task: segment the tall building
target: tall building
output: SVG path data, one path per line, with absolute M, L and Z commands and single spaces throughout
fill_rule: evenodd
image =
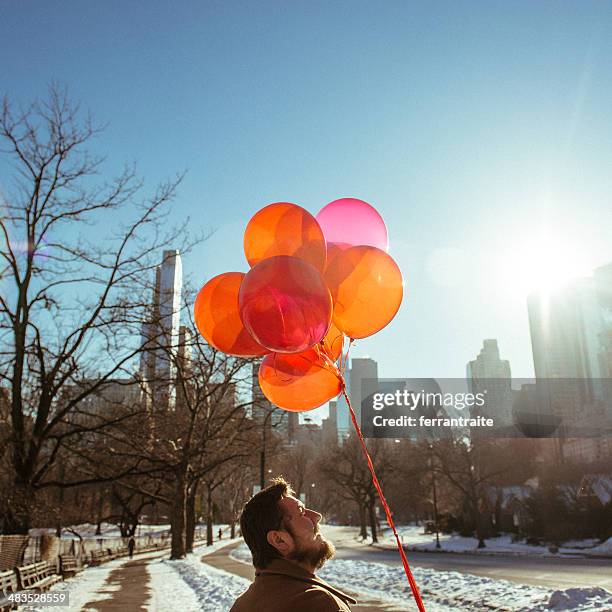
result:
M 599 334 L 600 346 L 599 357 L 602 377 L 608 380 L 608 384 L 612 378 L 612 263 L 597 269 L 594 274 L 595 283 L 598 289 L 598 301 L 600 306 L 601 316 L 601 329 Z M 609 394 L 612 390 L 608 387 L 607 391 Z
M 489 417 L 494 418 L 496 426 L 511 425 L 513 420 L 512 410 L 513 396 L 511 385 L 511 370 L 509 361 L 501 359 L 497 339 L 484 339 L 482 348 L 476 359 L 471 361 L 467 364 L 466 375 L 469 391 L 474 394 L 485 393 L 485 406 L 479 409 L 479 414 Z
M 148 349 L 141 354 L 140 374 L 149 387 L 153 408 L 157 410 L 174 409 L 176 398 L 176 361 L 180 347 L 180 319 L 182 284 L 182 264 L 179 250 L 164 250 L 161 265 L 157 267 L 149 318 L 142 326 L 142 346 Z
M 192 384 L 191 376 L 192 374 L 192 363 L 191 358 L 192 354 L 191 335 L 190 329 L 182 324 L 179 329 L 176 366 L 177 371 L 176 376 L 176 408 L 189 408 L 188 399 L 189 394 L 188 391 Z
M 331 400 L 329 403 L 329 412 L 327 418 L 323 419 L 322 424 L 323 441 L 326 445 L 330 444 L 334 445 L 338 444 L 337 408 L 337 400 Z
M 378 371 L 377 362 L 370 358 L 354 358 L 351 360 L 350 383 L 349 387 L 350 391 L 350 398 L 358 420 L 361 421 L 361 405 L 363 400 L 371 394 L 376 392 L 378 385 Z
M 592 277 L 578 279 L 549 294 L 536 293 L 528 297 L 528 308 L 535 372 L 538 385 L 551 378 L 547 400 L 551 413 L 562 419 L 566 426 L 580 426 L 603 431 L 612 421 L 612 402 L 610 382 L 612 347 L 612 263 L 596 270 Z M 588 461 L 606 454 L 608 446 L 601 443 L 601 438 L 569 438 L 563 445 L 563 457 Z
M 353 429 L 347 403 L 343 395 L 341 393 L 336 400 L 336 419 L 338 442 L 341 444 L 347 439 Z M 344 375 L 346 386 L 350 396 L 350 367 L 346 367 Z
M 354 358 L 350 360 L 350 367 L 347 367 L 344 373 L 347 392 L 356 415 L 361 427 L 361 403 L 369 395 L 376 392 L 378 384 L 378 371 L 377 362 L 370 358 Z M 337 399 L 335 405 L 338 439 L 340 443 L 347 439 L 354 430 L 348 406 L 344 396 L 340 395 Z

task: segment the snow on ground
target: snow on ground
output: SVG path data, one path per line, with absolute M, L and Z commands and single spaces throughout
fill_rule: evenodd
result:
M 438 606 L 437 610 L 460 609 L 478 611 L 488 609 L 509 610 L 513 612 L 535 612 L 555 610 L 574 610 L 583 612 L 612 610 L 612 593 L 600 588 L 579 588 L 557 591 L 548 588 L 521 585 L 504 580 L 493 580 L 489 578 L 456 572 L 443 571 L 419 567 L 412 570 L 428 610 L 436 610 L 431 604 Z M 330 560 L 318 574 L 324 579 L 341 589 L 360 593 L 400 605 L 412 600 L 410 589 L 401 564 L 396 567 L 377 562 Z M 231 552 L 231 558 L 251 564 L 251 555 L 246 545 L 242 544 Z
M 608 556 L 612 557 L 612 536 L 606 540 L 606 541 L 599 545 L 589 550 L 586 554 L 593 555 L 597 555 Z
M 478 542 L 475 538 L 461 536 L 457 534 L 440 534 L 439 538 L 442 551 L 463 553 L 541 556 L 559 556 L 612 555 L 612 538 L 597 547 L 598 540 L 592 539 L 567 542 L 565 546 L 560 547 L 558 553 L 551 553 L 547 546 L 539 546 L 529 545 L 523 542 L 513 542 L 511 535 L 504 535 L 486 540 L 486 546 L 483 550 L 477 548 Z M 396 527 L 401 540 L 406 549 L 424 551 L 436 551 L 436 546 L 435 534 L 424 534 L 422 526 L 409 525 Z M 341 538 L 344 545 L 351 546 L 371 545 L 371 538 L 363 540 L 359 537 L 357 528 L 341 526 L 326 526 L 326 532 L 330 533 L 331 538 L 336 542 L 336 537 Z M 386 528 L 379 535 L 378 547 L 396 549 L 396 540 L 391 530 Z
M 249 583 L 241 578 L 222 572 L 200 562 L 200 558 L 234 542 L 228 538 L 215 541 L 211 547 L 201 544 L 195 547 L 193 554 L 188 555 L 185 560 L 173 561 L 163 558 L 168 552 L 153 551 L 148 553 L 134 555 L 134 559 L 152 559 L 147 565 L 149 576 L 150 599 L 146 605 L 148 610 L 155 612 L 164 612 L 175 609 L 184 612 L 216 612 L 229 609 L 238 595 L 244 591 Z M 113 591 L 121 587 L 117 584 L 105 584 L 110 573 L 131 560 L 127 556 L 95 567 L 88 567 L 75 576 L 52 587 L 51 592 L 69 592 L 70 605 L 68 611 L 80 611 L 86 603 L 98 602 L 109 598 Z M 33 612 L 42 612 L 47 608 L 32 608 Z M 216 525 L 215 534 L 220 527 Z
M 148 565 L 150 579 L 149 586 L 151 597 L 146 609 L 152 612 L 166 612 L 172 610 L 178 610 L 182 612 L 199 612 L 201 608 L 196 592 L 185 581 L 176 567 L 176 563 L 165 560 L 155 560 Z
M 111 592 L 118 589 L 120 585 L 109 585 L 105 584 L 111 572 L 126 563 L 130 559 L 126 558 L 110 561 L 100 566 L 87 568 L 75 576 L 60 583 L 51 588 L 51 592 L 63 592 L 69 595 L 69 604 L 68 611 L 75 612 L 84 609 L 85 604 L 96 602 L 109 598 Z M 37 612 L 47 611 L 47 607 L 27 608 Z
M 97 525 L 88 523 L 74 526 L 70 528 L 84 539 L 111 538 L 120 538 L 121 536 L 119 529 L 115 524 L 102 522 L 100 528 L 100 534 L 96 534 Z M 139 525 L 137 529 L 136 536 L 154 535 L 170 534 L 170 524 L 158 524 L 156 525 Z M 34 528 L 29 531 L 29 536 L 39 536 L 44 534 L 55 535 L 56 531 L 55 528 Z M 214 538 L 217 538 L 218 528 L 222 528 L 224 537 L 229 537 L 230 530 L 228 525 L 224 524 L 222 525 L 214 525 L 213 530 Z M 79 537 L 64 527 L 61 534 L 61 539 L 75 540 Z M 206 525 L 199 523 L 196 527 L 199 532 L 205 533 Z
M 119 529 L 116 524 L 106 523 L 101 523 L 100 534 L 96 534 L 97 525 L 93 524 L 84 524 L 73 526 L 70 528 L 80 535 L 83 539 L 98 538 L 108 538 L 121 537 Z M 158 525 L 139 525 L 136 535 L 159 535 L 170 532 L 170 524 L 162 524 Z M 44 534 L 55 535 L 56 531 L 54 528 L 34 528 L 29 531 L 29 536 L 39 536 Z M 61 539 L 78 539 L 78 536 L 64 528 L 61 534 Z
M 167 610 L 176 609 L 187 612 L 217 612 L 230 609 L 237 597 L 249 587 L 250 581 L 204 564 L 200 560 L 201 554 L 188 555 L 187 559 L 175 561 L 165 561 L 163 565 L 170 567 L 193 595 L 193 602 L 177 604 L 172 605 L 166 608 L 159 608 L 159 610 Z M 172 598 L 168 598 L 171 603 Z

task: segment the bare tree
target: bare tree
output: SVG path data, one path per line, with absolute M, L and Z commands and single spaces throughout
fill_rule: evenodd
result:
M 147 198 L 133 168 L 127 168 L 111 181 L 98 183 L 103 160 L 91 154 L 87 146 L 101 131 L 69 98 L 65 90 L 52 85 L 47 98 L 22 109 L 4 98 L 0 115 L 0 139 L 7 166 L 14 172 L 1 197 L 4 213 L 0 219 L 0 281 L 4 286 L 0 298 L 0 387 L 7 392 L 10 409 L 8 425 L 10 493 L 5 505 L 4 530 L 24 534 L 30 526 L 36 491 L 44 487 L 65 485 L 52 471 L 59 454 L 71 440 L 115 423 L 99 414 L 90 420 L 73 418 L 85 400 L 114 378 L 131 376 L 139 346 L 140 328 L 148 293 L 142 279 L 148 279 L 158 254 L 163 247 L 184 248 L 185 227 L 168 229 L 170 206 L 181 176 L 162 184 Z M 107 479 L 112 475 L 92 472 L 89 477 L 69 482 L 70 486 Z M 110 227 L 107 240 L 97 228 L 105 224 Z M 137 467 L 138 461 L 124 464 L 125 474 Z
M 486 487 L 499 481 L 500 477 L 511 469 L 514 458 L 513 454 L 503 453 L 504 447 L 492 441 L 480 439 L 470 442 L 464 439 L 439 440 L 430 445 L 430 451 L 434 457 L 433 469 L 447 480 L 461 495 L 478 541 L 478 548 L 486 547 L 485 540 L 488 530 L 482 510 Z
M 373 542 L 377 542 L 377 520 L 375 510 L 378 497 L 376 490 L 359 442 L 355 436 L 351 436 L 343 446 L 335 447 L 322 456 L 319 462 L 319 468 L 322 474 L 330 481 L 337 485 L 339 495 L 346 500 L 353 501 L 358 507 L 360 518 L 360 534 L 363 538 L 367 537 L 367 527 L 369 523 Z M 389 475 L 393 467 L 390 453 L 385 440 L 371 440 L 367 445 L 380 481 L 384 481 L 385 475 Z
M 236 538 L 236 525 L 243 507 L 252 494 L 253 484 L 256 480 L 256 469 L 246 460 L 237 461 L 233 462 L 235 467 L 228 475 L 221 484 L 219 497 L 222 510 L 227 518 L 230 526 L 230 539 Z
M 179 347 L 157 346 L 156 350 L 165 350 L 176 374 L 176 405 L 174 410 L 148 410 L 144 419 L 134 422 L 130 428 L 123 426 L 114 431 L 113 454 L 122 463 L 139 465 L 136 473 L 144 476 L 139 481 L 130 476 L 121 480 L 122 485 L 167 505 L 169 509 L 172 537 L 171 558 L 183 558 L 193 544 L 193 533 L 195 526 L 195 499 L 202 483 L 211 482 L 213 491 L 224 466 L 233 460 L 242 459 L 253 454 L 252 421 L 248 418 L 247 409 L 251 404 L 250 396 L 241 398 L 238 387 L 250 379 L 250 363 L 246 360 L 229 357 L 208 346 L 191 324 L 191 332 L 183 334 L 183 342 Z M 162 483 L 161 489 L 153 490 L 153 483 Z

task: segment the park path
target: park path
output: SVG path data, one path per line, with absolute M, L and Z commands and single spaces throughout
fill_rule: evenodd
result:
M 233 559 L 229 556 L 232 549 L 240 545 L 242 540 L 234 545 L 229 545 L 202 557 L 201 561 L 216 568 L 242 577 L 253 582 L 255 572 L 252 566 Z M 368 599 L 361 595 L 350 591 L 344 591 L 348 594 L 355 598 L 359 603 L 350 609 L 355 612 L 399 612 L 400 608 L 395 607 L 388 603 L 380 600 Z
M 93 610 L 97 612 L 147 612 L 147 605 L 150 600 L 150 590 L 148 586 L 150 578 L 147 565 L 151 560 L 151 556 L 145 558 L 132 560 L 111 571 L 103 586 L 97 593 L 107 593 L 110 597 L 86 603 L 82 609 Z

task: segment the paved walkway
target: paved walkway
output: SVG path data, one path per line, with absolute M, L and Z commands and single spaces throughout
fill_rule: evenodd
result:
M 150 576 L 147 568 L 150 558 L 130 561 L 118 568 L 111 571 L 103 587 L 97 593 L 108 593 L 111 598 L 86 603 L 84 608 L 101 612 L 141 612 L 147 612 L 146 602 L 150 600 L 150 592 L 148 586 Z
M 215 552 L 202 557 L 201 561 L 214 567 L 237 575 L 252 581 L 254 578 L 254 568 L 250 565 L 232 559 L 229 555 L 232 549 L 241 544 L 241 541 L 233 545 L 229 545 L 222 548 Z M 350 591 L 345 592 L 354 597 L 359 603 L 351 608 L 354 612 L 399 612 L 400 609 L 380 600 L 366 599 L 360 595 Z

